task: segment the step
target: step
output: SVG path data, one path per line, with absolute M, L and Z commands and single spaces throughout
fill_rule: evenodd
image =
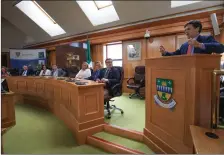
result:
M 129 139 L 131 139 L 139 142 L 143 142 L 143 133 L 138 131 L 128 129 L 120 127 L 115 125 L 110 125 L 112 124 L 105 123 L 104 127 L 104 131 L 108 133 L 122 137 Z
M 99 132 L 87 138 L 87 143 L 96 147 L 98 147 L 102 149 L 112 153 L 125 154 L 153 154 L 155 153 L 144 144 L 140 142 L 138 142 L 134 140 L 129 139 L 119 136 L 115 135 L 105 132 Z

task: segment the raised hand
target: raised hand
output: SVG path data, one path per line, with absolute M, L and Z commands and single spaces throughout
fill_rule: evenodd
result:
M 188 44 L 194 47 L 203 48 L 203 45 L 200 43 L 195 39 L 189 39 L 188 42 Z
M 160 46 L 160 51 L 163 55 L 166 51 L 165 48 L 162 46 Z

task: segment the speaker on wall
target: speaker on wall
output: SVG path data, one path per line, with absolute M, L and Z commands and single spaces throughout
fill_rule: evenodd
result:
M 215 35 L 219 35 L 220 33 L 219 25 L 218 22 L 217 18 L 216 13 L 212 13 L 210 16 L 211 19 L 214 32 Z

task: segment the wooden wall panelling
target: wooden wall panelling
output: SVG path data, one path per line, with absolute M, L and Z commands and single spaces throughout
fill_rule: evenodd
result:
M 175 35 L 167 35 L 169 36 L 153 37 L 152 37 L 151 41 L 149 41 L 147 45 L 148 45 L 147 49 L 148 51 L 147 50 L 148 57 L 146 58 L 152 58 L 161 57 L 161 53 L 159 52 L 159 48 L 162 44 L 166 50 L 171 52 L 175 51 L 176 40 Z
M 91 54 L 92 60 L 93 62 L 100 61 L 102 64 L 102 66 L 104 62 L 103 61 L 103 45 L 102 44 L 98 44 L 96 45 L 92 45 L 91 48 Z
M 50 51 L 49 50 L 49 54 L 48 61 L 49 61 L 48 65 L 51 65 L 48 67 L 50 67 L 55 64 L 56 64 L 56 51 L 54 50 Z
M 114 34 L 110 34 L 103 36 L 96 37 L 91 39 L 91 43 L 94 44 L 105 43 L 118 41 L 123 40 L 138 39 L 143 38 L 143 37 L 147 28 L 150 32 L 150 34 L 153 38 L 153 36 L 158 36 L 175 34 L 180 33 L 184 31 L 184 25 L 185 25 L 187 21 L 183 21 L 185 22 L 180 22 L 169 24 L 163 25 L 152 27 L 144 28 L 133 30 L 126 32 L 122 32 Z M 206 18 L 204 19 L 200 19 L 201 22 L 203 26 L 203 29 L 206 30 L 211 29 L 212 27 L 210 20 L 210 18 Z M 219 20 L 219 23 L 222 19 L 221 15 L 216 18 Z
M 6 67 L 9 68 L 10 68 L 10 52 L 1 52 L 1 65 Z
M 133 93 L 132 92 L 134 91 L 127 88 L 127 81 L 128 79 L 133 77 L 134 76 L 135 68 L 136 66 L 145 65 L 145 58 L 147 57 L 146 44 L 146 40 L 144 39 L 139 39 L 141 40 L 126 41 L 122 43 L 122 46 L 123 50 L 122 48 L 123 54 L 122 52 L 123 62 L 122 60 L 124 71 L 124 75 L 123 88 L 123 92 Z M 140 41 L 141 43 L 141 60 L 133 61 L 129 61 L 127 56 L 127 44 L 132 42 L 136 42 L 134 41 Z
M 187 20 L 188 21 L 194 19 L 200 19 L 203 25 L 204 29 L 208 29 L 211 28 L 210 15 L 212 13 L 216 13 L 219 23 L 221 23 L 224 10 L 219 10 L 211 11 L 195 14 L 182 17 L 183 16 L 174 18 L 162 20 L 149 23 L 147 23 L 131 26 L 121 28 L 112 30 L 109 30 L 105 32 L 94 33 L 89 35 L 89 38 L 92 44 L 96 44 L 109 42 L 121 40 L 129 40 L 135 38 L 143 38 L 146 29 L 150 29 L 152 36 L 165 34 L 168 33 L 174 33 L 183 32 L 183 27 Z M 53 47 L 64 44 L 67 44 L 71 42 L 77 42 L 82 41 L 86 39 L 86 36 L 82 35 L 84 36 L 71 37 L 63 39 L 56 40 L 54 41 L 50 41 L 46 43 L 39 44 L 26 46 L 25 48 L 40 48 Z M 161 25 L 166 27 L 161 28 Z M 159 30 L 155 31 L 153 30 L 158 29 L 160 29 Z M 172 23 L 170 22 L 172 19 Z M 162 28 L 163 31 L 161 31 Z M 173 28 L 176 27 L 178 28 Z

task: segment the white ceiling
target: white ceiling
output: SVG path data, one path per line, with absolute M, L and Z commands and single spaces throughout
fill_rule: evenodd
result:
M 58 36 L 52 38 L 43 30 L 24 14 L 20 10 L 12 5 L 16 2 L 10 1 L 2 1 L 1 5 L 2 11 L 2 17 L 3 17 L 29 37 L 29 43 L 24 44 L 30 44 L 42 42 L 64 37 L 78 34 L 102 29 L 121 25 L 157 17 L 165 16 L 182 12 L 192 10 L 204 8 L 212 6 L 222 5 L 223 7 L 224 1 L 206 1 L 193 4 L 186 6 L 179 7 L 175 8 L 170 8 L 170 1 L 113 1 L 114 6 L 120 19 L 121 20 L 110 23 L 94 27 L 79 7 L 75 1 L 37 1 L 49 15 L 66 31 L 66 34 Z

